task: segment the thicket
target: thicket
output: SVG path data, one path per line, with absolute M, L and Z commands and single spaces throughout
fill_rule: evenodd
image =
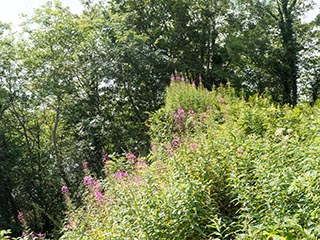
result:
M 301 103 L 315 104 L 320 94 L 319 59 L 320 44 L 319 17 L 309 22 L 302 21 L 303 17 L 312 7 L 312 0 L 273 0 L 267 1 L 245 0 L 140 0 L 81 0 L 84 12 L 75 14 L 57 0 L 46 3 L 31 15 L 23 18 L 23 22 L 17 30 L 6 23 L 0 23 L 0 183 L 0 229 L 10 229 L 13 236 L 26 235 L 36 237 L 59 238 L 63 227 L 67 201 L 71 201 L 74 208 L 82 206 L 84 189 L 81 182 L 89 170 L 83 171 L 83 163 L 90 168 L 91 181 L 100 179 L 121 168 L 118 177 L 125 175 L 137 165 L 129 162 L 125 158 L 142 157 L 149 168 L 169 153 L 167 161 L 174 161 L 180 149 L 187 149 L 187 141 L 195 134 L 193 150 L 202 145 L 209 147 L 214 143 L 205 142 L 214 132 L 223 149 L 223 141 L 230 142 L 232 134 L 249 146 L 246 153 L 260 155 L 260 147 L 274 147 L 267 140 L 273 133 L 275 125 L 273 118 L 256 106 L 266 101 L 266 106 L 273 106 L 278 126 L 287 118 L 291 121 L 292 114 L 305 114 L 306 118 L 301 122 L 309 124 L 307 111 L 317 111 Z M 164 103 L 164 92 L 170 81 L 170 73 L 173 78 L 185 80 L 211 92 L 197 91 L 189 86 L 181 87 L 184 97 L 169 88 L 165 107 L 153 115 Z M 214 154 L 221 155 L 218 166 L 227 173 L 238 169 L 219 147 Z M 230 88 L 217 90 L 220 85 L 233 87 L 235 92 L 245 98 L 257 93 L 261 95 L 269 93 L 267 100 L 238 100 Z M 297 133 L 287 128 L 282 133 L 290 142 Z M 227 186 L 221 190 L 228 195 L 233 183 L 218 177 L 219 181 L 225 181 Z M 106 170 L 105 162 L 107 155 L 112 162 L 122 163 Z M 159 149 L 147 158 L 152 141 Z M 216 190 L 207 182 L 204 186 L 213 196 Z M 251 140 L 260 144 L 255 151 L 247 141 Z M 270 102 L 291 105 L 281 107 Z M 213 155 L 208 164 L 216 164 Z M 184 178 L 174 176 L 179 184 Z M 173 165 L 167 169 L 175 170 L 178 166 Z M 192 173 L 197 181 L 199 173 Z M 208 125 L 207 119 L 217 124 Z M 226 127 L 226 133 L 222 133 L 221 127 Z M 220 102 L 214 98 L 221 94 Z M 222 218 L 222 225 L 229 221 Z M 257 140 L 249 134 L 258 135 Z M 221 165 L 227 157 L 226 166 Z M 316 140 L 309 145 L 316 146 Z M 193 157 L 200 157 L 196 151 Z M 298 107 L 289 109 L 298 103 Z
M 237 96 L 231 87 L 214 89 L 210 92 L 187 83 L 174 80 L 166 93 L 165 105 L 150 117 L 150 131 L 152 142 L 150 156 L 137 158 L 131 154 L 121 157 L 111 156 L 105 163 L 104 170 L 107 178 L 98 179 L 90 173 L 90 167 L 85 166 L 83 205 L 78 208 L 72 208 L 72 200 L 65 191 L 65 197 L 69 210 L 62 239 L 320 239 L 320 183 L 320 147 L 320 113 L 319 104 L 313 107 L 305 103 L 292 108 L 271 103 L 269 96 L 261 97 L 256 95 L 247 100 Z

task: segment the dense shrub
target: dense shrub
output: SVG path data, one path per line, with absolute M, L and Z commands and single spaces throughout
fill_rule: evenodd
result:
M 81 208 L 74 209 L 66 192 L 65 197 L 70 209 L 62 239 L 258 239 L 320 239 L 320 233 L 320 133 L 320 113 L 319 106 L 300 105 L 293 109 L 286 106 L 274 105 L 269 99 L 255 96 L 246 101 L 235 96 L 232 88 L 220 88 L 209 92 L 182 82 L 173 82 L 167 91 L 166 105 L 150 118 L 151 152 L 147 158 L 137 158 L 129 153 L 125 156 L 119 157 L 111 156 L 105 163 L 106 179 L 96 180 L 86 168 L 84 204 Z

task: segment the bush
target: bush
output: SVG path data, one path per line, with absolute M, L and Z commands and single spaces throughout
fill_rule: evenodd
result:
M 269 99 L 255 96 L 247 101 L 236 96 L 231 88 L 220 88 L 210 92 L 182 82 L 176 82 L 167 89 L 166 105 L 150 118 L 150 135 L 153 143 L 150 155 L 144 158 L 117 157 L 111 157 L 105 166 L 107 178 L 99 181 L 90 175 L 91 183 L 85 185 L 84 205 L 76 210 L 71 207 L 62 239 L 247 239 L 320 239 L 320 212 L 319 208 L 320 200 L 320 134 L 320 112 L 317 106 L 300 105 L 293 109 L 286 106 L 275 105 Z

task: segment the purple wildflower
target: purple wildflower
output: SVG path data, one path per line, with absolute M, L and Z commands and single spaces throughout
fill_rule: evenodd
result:
M 180 142 L 178 138 L 174 138 L 176 139 L 173 139 L 172 144 L 172 148 L 176 148 L 180 146 Z
M 94 191 L 95 199 L 98 201 L 103 202 L 104 201 L 102 193 L 98 190 L 96 190 Z
M 174 119 L 176 123 L 179 123 L 181 121 L 181 117 L 178 113 L 174 113 Z
M 143 180 L 139 177 L 135 177 L 135 180 L 133 180 L 137 183 L 139 183 Z
M 88 169 L 89 163 L 88 162 L 84 162 L 82 163 L 83 169 Z
M 84 186 L 90 187 L 92 185 L 93 179 L 91 176 L 86 176 L 85 175 L 84 180 L 83 182 Z
M 63 228 L 67 230 L 69 229 L 72 229 L 74 226 L 75 225 L 73 221 L 69 221 L 71 222 Z
M 125 177 L 128 177 L 128 173 L 125 171 L 126 172 L 120 171 L 119 171 L 115 173 L 115 178 L 117 179 L 121 179 Z
M 168 155 L 171 155 L 172 154 L 172 150 L 171 147 L 167 146 L 165 146 L 166 151 Z
M 18 217 L 19 221 L 22 221 L 20 222 L 24 221 L 24 216 L 23 212 L 19 211 L 18 213 Z
M 108 156 L 104 151 L 103 149 L 102 151 L 102 156 L 103 158 L 102 163 L 105 164 L 107 163 L 109 159 Z
M 101 184 L 100 181 L 95 179 L 95 181 L 94 179 L 92 183 L 93 185 L 96 189 L 100 189 L 101 188 Z
M 157 149 L 155 144 L 151 144 L 151 149 L 153 152 L 157 150 L 155 149 Z
M 127 159 L 133 163 L 135 162 L 137 158 L 133 153 L 130 152 L 125 155 Z
M 141 162 L 137 162 L 138 167 L 139 166 L 146 167 L 148 165 L 144 162 L 140 161 Z
M 121 179 L 123 176 L 122 171 L 119 171 L 115 173 L 115 178 L 117 179 Z
M 137 162 L 137 169 L 139 170 L 143 170 L 146 166 L 147 168 L 147 164 L 144 162 Z
M 178 110 L 178 114 L 181 118 L 185 118 L 185 112 L 183 108 L 179 108 Z
M 191 109 L 188 111 L 189 115 L 193 115 L 192 116 L 195 114 L 194 110 Z
M 42 238 L 46 235 L 42 233 L 38 233 L 37 236 L 38 238 Z
M 207 117 L 206 113 L 201 113 L 200 116 L 202 119 L 206 119 Z
M 192 142 L 191 144 L 190 142 L 190 149 L 192 152 L 197 150 L 198 146 L 196 143 Z
M 164 170 L 168 168 L 165 166 L 158 166 L 158 170 Z
M 175 77 L 173 73 L 172 73 L 170 77 L 170 80 L 173 81 L 175 80 Z
M 69 191 L 68 187 L 65 185 L 64 184 L 61 188 L 61 192 L 64 194 L 67 194 Z

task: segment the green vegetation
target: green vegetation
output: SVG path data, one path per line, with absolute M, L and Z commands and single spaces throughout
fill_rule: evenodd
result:
M 315 20 L 307 23 L 302 21 L 302 17 L 312 6 L 311 0 L 156 0 L 81 0 L 84 8 L 82 14 L 75 14 L 58 1 L 49 1 L 25 19 L 20 29 L 12 29 L 8 24 L 0 23 L 0 230 L 1 239 L 8 235 L 25 239 L 93 238 L 138 239 L 174 238 L 179 239 L 238 238 L 247 239 L 266 238 L 278 235 L 287 238 L 318 238 L 318 181 L 317 159 L 319 144 L 319 104 L 316 100 L 320 97 L 319 58 L 320 45 L 319 14 Z
M 208 92 L 183 82 L 174 81 L 167 91 L 165 105 L 151 117 L 150 126 L 153 143 L 150 155 L 136 159 L 113 158 L 105 163 L 106 178 L 95 184 L 85 184 L 84 205 L 76 209 L 71 207 L 62 239 L 256 239 L 318 239 L 320 235 L 320 184 L 320 147 L 320 111 L 319 106 L 300 105 L 293 109 L 272 103 L 269 98 L 254 96 L 247 100 L 237 97 L 232 88 L 221 88 Z M 85 168 L 88 177 L 90 172 Z

